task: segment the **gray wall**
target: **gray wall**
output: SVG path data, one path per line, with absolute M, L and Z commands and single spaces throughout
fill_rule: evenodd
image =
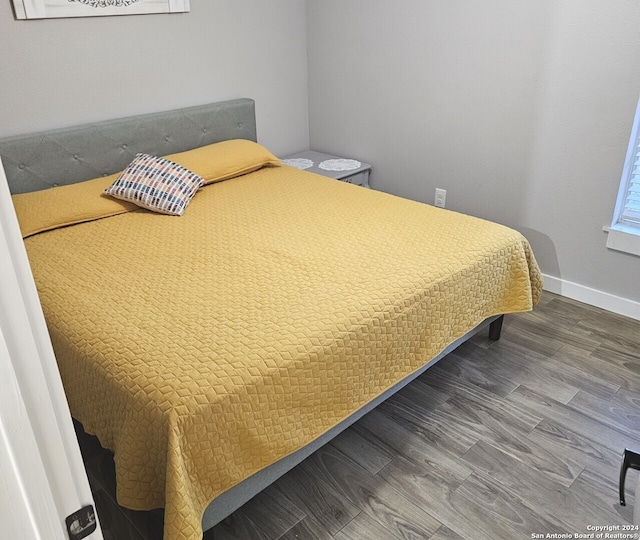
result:
M 8 1 L 0 9 L 0 136 L 246 96 L 257 100 L 258 140 L 280 155 L 311 148 L 360 158 L 374 164 L 374 188 L 432 203 L 435 186 L 447 189 L 447 207 L 514 226 L 528 235 L 545 274 L 639 302 L 640 258 L 607 250 L 602 226 L 610 222 L 640 83 L 640 4 L 633 0 L 448 0 L 315 0 L 194 0 L 188 14 L 25 21 L 15 21 Z
M 529 239 L 545 274 L 633 301 L 640 301 L 640 258 L 607 250 L 602 227 L 610 223 L 640 87 L 640 5 L 636 0 L 494 0 L 475 2 L 468 0 L 325 0 L 307 2 L 310 129 L 311 148 L 355 157 L 373 163 L 372 185 L 377 189 L 432 203 L 436 186 L 447 189 L 447 207 L 510 225 L 522 231 Z
M 304 0 L 194 0 L 188 14 L 174 14 L 15 21 L 10 1 L 2 2 L 0 15 L 0 137 L 38 130 L 249 96 L 256 100 L 258 139 L 276 153 L 284 154 L 308 147 L 308 108 L 305 9 Z

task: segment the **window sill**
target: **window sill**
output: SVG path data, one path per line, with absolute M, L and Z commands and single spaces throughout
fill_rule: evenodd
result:
M 640 256 L 640 228 L 617 224 L 610 227 L 603 227 L 603 230 L 608 233 L 606 248 L 639 256 Z

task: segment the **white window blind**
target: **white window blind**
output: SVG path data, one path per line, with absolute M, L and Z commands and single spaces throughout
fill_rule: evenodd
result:
M 627 179 L 626 185 L 623 184 L 624 202 L 623 200 L 622 211 L 620 217 L 620 222 L 631 224 L 640 225 L 640 137 L 635 140 L 635 146 L 632 158 L 633 162 L 630 166 L 631 172 Z
M 612 227 L 620 225 L 640 228 L 640 101 L 639 101 L 634 121 L 621 180 L 618 195 Z

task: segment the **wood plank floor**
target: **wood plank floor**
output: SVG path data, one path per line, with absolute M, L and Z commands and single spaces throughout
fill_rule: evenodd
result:
M 625 447 L 640 449 L 640 323 L 545 292 L 539 306 L 531 313 L 506 316 L 501 341 L 491 342 L 482 334 L 465 344 L 204 535 L 205 540 L 379 539 L 488 540 L 533 538 L 535 533 L 588 533 L 588 526 L 630 524 L 634 500 L 632 491 L 638 472 L 628 471 L 628 507 L 617 504 L 617 481 L 621 453 Z M 79 438 L 106 540 L 161 540 L 163 511 L 133 512 L 116 505 L 112 455 L 79 429 Z

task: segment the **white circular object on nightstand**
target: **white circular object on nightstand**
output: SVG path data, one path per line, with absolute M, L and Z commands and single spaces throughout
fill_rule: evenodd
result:
M 307 169 L 313 166 L 314 162 L 312 160 L 304 158 L 291 158 L 282 160 L 282 163 L 302 170 Z
M 362 165 L 360 161 L 355 160 L 351 159 L 331 159 L 321 162 L 318 166 L 319 168 L 324 170 L 331 171 L 344 171 L 353 170 L 358 168 Z

